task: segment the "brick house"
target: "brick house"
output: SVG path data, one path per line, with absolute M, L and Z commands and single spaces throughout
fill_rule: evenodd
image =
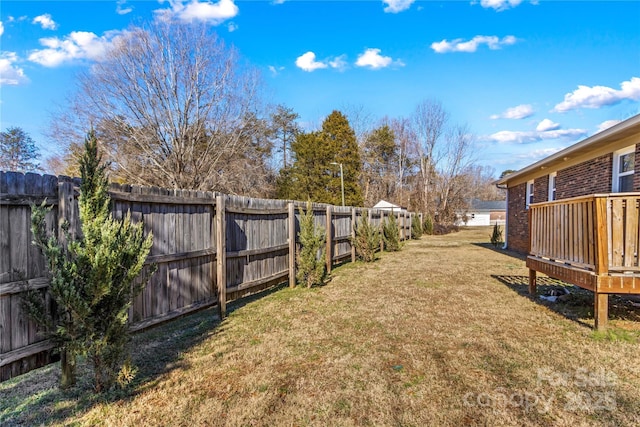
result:
M 614 126 L 581 141 L 563 150 L 496 181 L 499 186 L 507 188 L 506 247 L 518 252 L 529 253 L 529 235 L 528 212 L 530 204 L 555 200 L 559 200 L 588 195 L 640 191 L 640 115 L 637 115 Z M 634 167 L 639 169 L 636 174 Z
M 594 322 L 597 329 L 605 328 L 608 320 L 608 295 L 613 294 L 640 294 L 640 165 L 640 115 L 637 115 L 533 164 L 498 180 L 497 184 L 507 188 L 506 247 L 527 254 L 526 263 L 529 270 L 529 293 L 536 295 L 536 275 L 542 273 L 594 292 Z

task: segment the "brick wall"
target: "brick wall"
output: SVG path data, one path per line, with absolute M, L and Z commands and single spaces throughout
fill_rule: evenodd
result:
M 548 201 L 548 185 L 549 179 L 548 174 L 544 176 L 539 178 L 534 181 L 533 203 L 536 203 Z
M 525 205 L 526 199 L 526 183 L 513 187 L 508 188 L 508 196 L 507 219 L 508 223 L 507 232 L 507 242 L 509 249 L 527 254 L 529 247 L 528 212 Z M 534 198 L 536 191 L 534 182 Z
M 565 169 L 558 169 L 556 179 L 556 200 L 598 193 L 608 193 L 612 192 L 613 152 Z M 518 252 L 527 253 L 529 248 L 528 212 L 526 208 L 526 183 L 508 188 L 507 239 L 509 248 Z M 533 203 L 548 201 L 548 174 L 534 180 Z M 634 191 L 640 191 L 640 144 L 636 144 L 635 156 Z
M 636 147 L 635 154 L 634 175 L 634 191 L 640 191 L 640 144 L 637 144 Z
M 597 193 L 610 193 L 612 186 L 612 164 L 613 154 L 611 153 L 562 170 L 558 170 L 556 181 L 556 200 Z M 633 180 L 638 179 L 638 172 Z M 640 158 L 637 153 L 635 158 Z

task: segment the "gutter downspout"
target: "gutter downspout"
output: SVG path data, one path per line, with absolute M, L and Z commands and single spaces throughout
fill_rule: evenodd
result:
M 496 184 L 496 188 L 507 190 L 506 193 L 506 208 L 505 226 L 504 239 L 504 243 L 502 249 L 505 250 L 508 248 L 508 212 L 509 214 L 508 204 L 509 198 L 508 187 L 505 185 Z

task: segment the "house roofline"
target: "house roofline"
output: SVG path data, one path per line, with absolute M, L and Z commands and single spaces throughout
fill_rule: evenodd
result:
M 502 186 L 512 181 L 546 168 L 554 166 L 562 163 L 568 159 L 584 154 L 589 151 L 594 151 L 601 146 L 613 142 L 623 139 L 635 133 L 640 133 L 640 113 L 611 127 L 604 130 L 585 139 L 539 161 L 499 179 L 493 182 L 495 185 Z

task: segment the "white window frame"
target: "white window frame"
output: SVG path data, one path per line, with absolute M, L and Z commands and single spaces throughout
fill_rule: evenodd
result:
M 619 186 L 619 182 L 620 178 L 626 176 L 635 174 L 635 160 L 634 163 L 634 170 L 624 172 L 620 172 L 620 158 L 625 155 L 635 153 L 636 146 L 634 145 L 622 149 L 614 152 L 613 159 L 613 165 L 612 188 L 612 192 L 615 193 L 620 192 Z
M 526 201 L 525 199 L 526 205 L 526 209 L 529 209 L 530 205 L 532 202 L 533 197 L 534 193 L 534 182 L 532 179 L 531 181 L 527 181 L 526 186 Z
M 558 173 L 554 172 L 549 174 L 548 181 L 548 201 L 551 201 L 556 200 L 556 180 L 557 174 Z

